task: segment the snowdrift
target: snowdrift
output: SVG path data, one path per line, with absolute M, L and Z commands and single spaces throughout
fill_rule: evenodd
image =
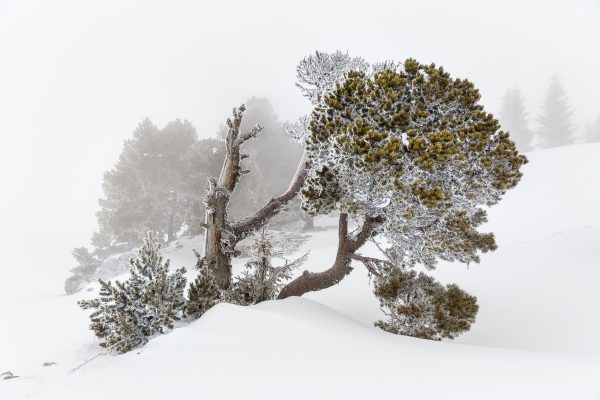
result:
M 361 324 L 316 302 L 298 297 L 244 308 L 225 304 L 217 305 L 198 321 L 153 340 L 144 348 L 119 356 L 98 358 L 75 372 L 54 380 L 49 386 L 35 395 L 35 399 L 88 400 L 114 398 L 158 399 L 194 396 L 201 398 L 290 399 L 324 398 L 357 399 L 363 398 L 408 397 L 422 399 L 592 399 L 600 393 L 595 379 L 600 373 L 598 363 L 580 358 L 484 348 L 428 341 L 392 335 Z M 14 392 L 29 384 L 28 379 L 15 379 L 1 384 L 6 398 L 18 398 L 5 391 L 6 386 L 13 386 Z

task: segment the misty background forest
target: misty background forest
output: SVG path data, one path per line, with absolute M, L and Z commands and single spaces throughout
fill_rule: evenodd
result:
M 600 129 L 600 2 L 593 0 L 478 3 L 474 1 L 372 2 L 245 2 L 29 1 L 0 1 L 0 175 L 3 190 L 0 199 L 0 317 L 0 399 L 158 398 L 200 395 L 217 398 L 380 398 L 405 394 L 418 399 L 598 399 L 600 370 L 598 270 Z

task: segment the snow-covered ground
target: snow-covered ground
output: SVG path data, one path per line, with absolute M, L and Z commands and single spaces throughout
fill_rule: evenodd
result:
M 98 358 L 74 373 L 65 374 L 63 365 L 46 367 L 53 372 L 46 374 L 47 385 L 32 398 L 41 399 L 158 399 L 188 397 L 230 399 L 346 399 L 385 398 L 390 395 L 420 399 L 558 399 L 595 398 L 599 393 L 595 379 L 600 371 L 596 362 L 571 357 L 432 342 L 387 334 L 359 323 L 318 303 L 306 299 L 293 298 L 280 302 L 273 301 L 247 308 L 224 304 L 218 305 L 196 322 L 153 340 L 145 347 L 121 356 Z M 2 384 L 6 398 L 30 391 L 39 375 L 19 378 Z
M 28 290 L 11 290 L 10 268 L 3 268 L 3 290 L 0 296 L 0 373 L 9 370 L 20 378 L 0 381 L 0 399 L 82 399 L 131 398 L 160 399 L 177 395 L 210 398 L 362 398 L 388 395 L 426 399 L 600 399 L 600 289 L 600 212 L 597 205 L 600 194 L 600 144 L 553 149 L 531 153 L 521 184 L 491 211 L 487 228 L 496 234 L 499 250 L 483 256 L 480 265 L 441 264 L 434 273 L 443 282 L 455 282 L 479 298 L 480 311 L 472 330 L 449 344 L 390 335 L 371 326 L 381 316 L 366 273 L 360 264 L 339 286 L 306 296 L 243 308 L 224 304 L 217 306 L 199 320 L 152 340 L 146 347 L 121 356 L 100 356 L 74 373 L 66 372 L 101 351 L 76 300 L 95 296 L 97 284 L 73 296 L 59 295 L 61 289 L 30 277 Z M 336 235 L 335 230 L 315 231 L 305 247 L 312 251 L 306 270 L 327 269 L 335 255 Z M 181 241 L 182 247 L 165 249 L 164 255 L 172 260 L 172 267 L 193 266 L 194 258 L 190 248 L 201 246 L 199 238 Z M 320 225 L 332 225 L 335 220 L 322 219 Z M 375 250 L 367 246 L 363 253 L 374 254 Z M 51 260 L 43 259 L 49 269 L 53 268 Z M 14 274 L 22 279 L 23 270 Z M 45 368 L 42 363 L 56 362 Z

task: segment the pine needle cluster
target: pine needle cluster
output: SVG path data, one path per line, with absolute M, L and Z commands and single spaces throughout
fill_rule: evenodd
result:
M 379 300 L 381 308 L 388 318 L 374 323 L 377 327 L 392 333 L 433 340 L 440 340 L 444 338 L 452 339 L 464 332 L 468 331 L 474 322 L 478 311 L 477 298 L 469 294 L 454 284 L 444 286 L 428 275 L 411 270 L 407 270 L 386 264 L 386 268 L 380 269 L 381 275 L 375 278 L 375 294 Z

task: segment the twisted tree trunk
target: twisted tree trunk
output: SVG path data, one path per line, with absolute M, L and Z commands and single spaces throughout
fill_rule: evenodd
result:
M 206 201 L 205 231 L 205 237 L 204 258 L 198 261 L 203 264 L 212 269 L 220 288 L 225 289 L 228 287 L 231 273 L 230 261 L 231 257 L 231 249 L 225 249 L 228 229 L 227 228 L 227 208 L 230 193 L 222 187 L 220 187 L 215 179 L 209 179 L 209 189 Z
M 240 161 L 248 156 L 240 152 L 241 145 L 248 140 L 255 137 L 263 130 L 259 124 L 247 133 L 240 134 L 240 127 L 245 106 L 243 105 L 233 111 L 233 119 L 227 119 L 228 132 L 226 138 L 226 149 L 224 163 L 218 180 L 213 178 L 209 179 L 209 188 L 205 203 L 206 208 L 205 219 L 205 234 L 204 257 L 198 261 L 212 269 L 221 288 L 226 289 L 229 285 L 231 273 L 231 256 L 235 254 L 233 235 L 232 230 L 228 223 L 227 212 L 230 196 L 242 175 L 249 172 L 241 169 Z
M 300 296 L 308 292 L 322 290 L 338 284 L 342 279 L 352 271 L 351 263 L 352 259 L 361 259 L 355 254 L 375 232 L 376 228 L 384 221 L 381 217 L 367 217 L 364 222 L 360 230 L 354 237 L 350 237 L 348 233 L 348 214 L 342 212 L 339 217 L 338 238 L 338 248 L 335 260 L 333 266 L 322 272 L 313 273 L 306 271 L 283 288 L 277 299 L 283 299 L 292 296 Z
M 228 289 L 231 278 L 231 258 L 240 254 L 235 248 L 237 243 L 261 228 L 272 218 L 280 212 L 287 203 L 297 196 L 306 178 L 308 164 L 304 155 L 295 176 L 288 189 L 281 195 L 270 200 L 252 216 L 246 218 L 234 225 L 229 224 L 227 214 L 230 196 L 242 176 L 250 171 L 242 170 L 239 162 L 249 156 L 240 152 L 241 145 L 248 140 L 256 137 L 262 130 L 260 124 L 247 133 L 240 134 L 240 127 L 245 106 L 241 105 L 238 109 L 233 109 L 233 120 L 228 119 L 227 124 L 229 128 L 226 139 L 226 148 L 225 159 L 221 173 L 218 180 L 213 178 L 209 180 L 209 190 L 205 201 L 206 209 L 204 228 L 205 228 L 205 239 L 204 254 L 202 258 L 198 260 L 198 264 L 207 266 L 213 270 L 221 289 Z

